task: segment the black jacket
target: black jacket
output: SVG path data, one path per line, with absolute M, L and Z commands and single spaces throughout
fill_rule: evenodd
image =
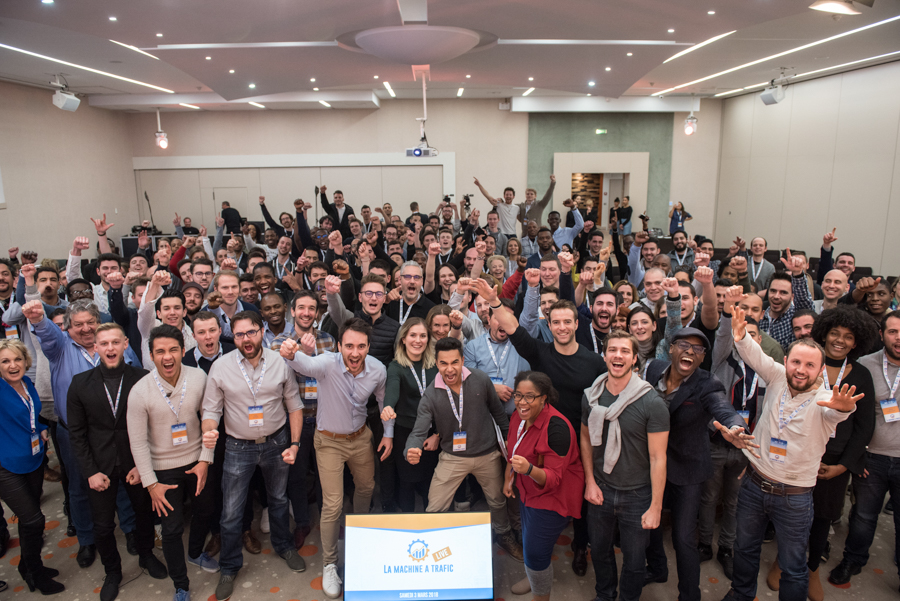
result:
M 699 484 L 707 480 L 712 474 L 708 429 L 711 418 L 728 427 L 745 426 L 743 418 L 735 411 L 726 398 L 724 386 L 715 376 L 704 370 L 698 368 L 687 380 L 683 382 L 668 405 L 670 416 L 670 427 L 667 454 L 667 480 L 677 485 Z M 670 365 L 670 361 L 652 360 L 647 370 L 646 381 L 655 389 L 662 375 Z
M 355 316 L 362 319 L 372 326 L 372 332 L 370 338 L 370 347 L 369 354 L 380 361 L 386 366 L 394 359 L 395 342 L 400 326 L 399 322 L 387 316 L 384 311 L 378 319 L 373 323 L 370 316 L 365 313 L 361 308 L 355 312 Z
M 353 208 L 346 204 L 343 205 L 345 209 L 342 220 L 338 218 L 338 209 L 334 203 L 329 203 L 325 192 L 322 191 L 320 201 L 323 209 L 327 215 L 331 217 L 335 230 L 339 230 L 342 234 L 342 238 L 347 238 L 351 236 L 351 232 L 349 226 L 349 217 L 354 214 Z
M 68 426 L 72 448 L 78 461 L 83 475 L 87 478 L 99 472 L 108 475 L 112 473 L 117 464 L 125 474 L 135 466 L 131 451 L 126 418 L 129 394 L 134 385 L 150 372 L 126 364 L 124 368 L 121 395 L 117 414 L 113 416 L 106 394 L 101 365 L 74 376 L 67 394 Z
M 117 289 L 111 287 L 108 293 L 109 311 L 113 321 L 124 329 L 129 341 L 129 345 L 138 357 L 142 357 L 142 337 L 138 327 L 138 310 L 127 306 L 121 288 Z
M 183 357 L 182 364 L 191 367 L 200 367 L 207 375 L 214 361 L 210 361 L 201 356 L 199 363 L 197 362 L 195 353 L 196 348 L 185 352 Z M 223 355 L 235 350 L 235 345 L 226 341 L 220 340 L 220 346 Z

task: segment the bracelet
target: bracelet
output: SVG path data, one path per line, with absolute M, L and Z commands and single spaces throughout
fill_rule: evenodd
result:
M 524 475 L 529 476 L 530 476 L 534 467 L 534 465 L 530 463 L 529 462 L 529 467 L 527 471 L 526 471 Z
M 451 328 L 455 330 L 460 330 L 461 328 L 461 326 L 458 326 L 451 324 Z
M 496 306 L 490 305 L 490 308 L 493 309 L 498 309 L 502 307 L 503 306 L 502 303 Z
M 292 441 L 290 445 L 291 446 L 297 446 L 299 449 L 300 443 L 301 445 L 300 441 Z

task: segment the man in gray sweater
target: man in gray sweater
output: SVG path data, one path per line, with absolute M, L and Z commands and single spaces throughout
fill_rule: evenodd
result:
M 483 489 L 489 507 L 498 544 L 516 560 L 523 561 L 523 550 L 512 531 L 506 508 L 506 499 L 502 492 L 504 463 L 498 444 L 498 428 L 504 441 L 508 433 L 509 420 L 489 376 L 480 370 L 468 370 L 463 364 L 462 342 L 449 336 L 435 345 L 436 361 L 439 374 L 425 392 L 419 404 L 416 424 L 407 440 L 406 457 L 410 464 L 417 464 L 421 458 L 423 445 L 433 422 L 440 437 L 441 453 L 430 487 L 427 512 L 443 512 L 448 510 L 458 487 L 469 474 L 474 475 Z

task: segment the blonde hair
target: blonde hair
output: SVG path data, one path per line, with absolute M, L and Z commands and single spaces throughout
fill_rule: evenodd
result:
M 504 266 L 504 275 L 508 269 L 509 264 L 508 260 L 504 255 L 496 254 L 489 257 L 486 262 L 486 266 L 489 272 L 491 264 L 496 260 L 501 260 Z
M 0 339 L 0 351 L 8 350 L 25 359 L 25 369 L 28 370 L 32 365 L 32 360 L 31 356 L 23 342 L 18 339 Z
M 405 321 L 399 330 L 396 341 L 395 350 L 395 361 L 400 365 L 404 367 L 412 367 L 412 362 L 407 354 L 404 342 L 404 339 L 413 326 L 422 326 L 425 330 L 428 337 L 428 341 L 422 359 L 424 368 L 428 369 L 435 366 L 435 358 L 432 341 L 431 333 L 424 319 L 417 317 L 411 317 Z

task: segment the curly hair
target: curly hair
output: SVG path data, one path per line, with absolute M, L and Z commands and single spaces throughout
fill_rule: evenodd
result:
M 845 327 L 853 333 L 856 346 L 848 354 L 848 359 L 852 361 L 869 352 L 879 335 L 878 325 L 871 316 L 855 307 L 847 305 L 838 305 L 837 307 L 823 311 L 814 324 L 811 333 L 812 339 L 824 347 L 827 334 L 836 327 Z
M 546 404 L 553 406 L 558 404 L 559 396 L 550 379 L 545 373 L 534 371 L 524 371 L 517 374 L 514 383 L 514 387 L 518 389 L 519 384 L 523 382 L 530 382 L 538 391 L 542 395 L 546 395 Z

